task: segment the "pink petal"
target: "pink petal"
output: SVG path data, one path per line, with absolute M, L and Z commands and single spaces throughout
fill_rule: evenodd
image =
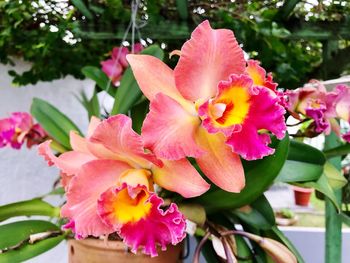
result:
M 329 134 L 331 130 L 329 121 L 326 119 L 325 114 L 325 113 L 327 109 L 324 104 L 320 104 L 320 107 L 316 108 L 311 108 L 313 107 L 306 108 L 306 115 L 313 119 L 314 120 L 315 130 L 317 133 L 321 133 L 324 132 L 327 134 Z
M 101 61 L 102 71 L 112 80 L 113 84 L 117 84 L 118 82 L 121 78 L 124 70 L 123 66 L 118 61 L 111 59 L 109 59 L 105 61 Z
M 181 55 L 178 63 L 174 71 L 176 85 L 183 97 L 189 100 L 194 101 L 201 99 L 206 100 L 216 95 L 217 90 L 217 86 L 220 81 L 227 79 L 233 73 L 240 74 L 244 72 L 245 66 L 245 62 L 243 52 L 239 46 L 231 30 L 223 29 L 213 30 L 208 21 L 203 21 L 192 33 L 191 38 L 183 46 L 181 50 Z
M 199 118 L 189 113 L 177 102 L 173 99 L 159 92 L 150 105 L 150 111 L 146 117 L 142 129 L 142 136 L 145 143 L 145 147 L 151 149 L 158 157 L 170 160 L 176 160 L 184 158 L 187 156 L 194 157 L 200 156 L 203 152 L 197 145 L 194 140 L 194 134 L 200 123 Z
M 176 88 L 172 69 L 170 69 L 167 65 L 157 58 L 147 55 L 128 55 L 127 59 L 132 69 L 134 75 L 140 88 L 145 96 L 151 101 L 153 100 L 157 93 L 162 93 L 167 95 L 178 101 L 184 101 L 181 95 Z
M 336 112 L 339 118 L 340 118 L 346 121 L 350 121 L 350 87 L 349 87 L 345 85 L 339 85 L 336 87 L 336 91 L 338 94 L 338 100 L 336 106 Z
M 123 242 L 130 247 L 132 252 L 135 253 L 141 248 L 143 253 L 153 257 L 158 255 L 156 246 L 160 246 L 162 250 L 166 250 L 166 246 L 170 244 L 175 245 L 182 241 L 185 236 L 185 228 L 186 226 L 184 217 L 179 211 L 176 205 L 173 203 L 165 211 L 161 207 L 165 202 L 154 193 L 150 193 L 144 186 L 131 187 L 124 184 L 122 187 L 110 190 L 104 193 L 99 200 L 99 212 L 102 220 L 108 225 L 119 231 L 119 235 L 123 238 Z M 121 225 L 114 216 L 115 212 L 114 208 L 119 206 L 123 198 L 118 198 L 118 193 L 124 190 L 128 186 L 128 191 L 132 195 L 127 199 L 134 199 L 140 210 L 144 205 L 145 215 L 136 221 L 125 222 Z M 129 203 L 125 206 L 120 206 L 119 209 L 123 209 L 131 205 Z M 145 194 L 149 196 L 145 203 L 143 200 Z M 132 214 L 130 218 L 134 218 Z M 134 215 L 138 218 L 140 216 Z M 138 202 L 144 202 L 143 204 Z
M 48 140 L 43 143 L 39 145 L 38 149 L 39 155 L 43 156 L 50 166 L 54 165 L 67 175 L 72 175 L 76 174 L 83 164 L 96 159 L 93 155 L 76 151 L 72 151 L 66 152 L 57 157 L 51 152 L 50 146 L 51 140 Z
M 125 171 L 131 168 L 129 165 L 123 162 L 111 160 L 96 160 L 86 163 L 75 177 L 74 176 L 69 185 L 67 196 L 67 203 L 61 208 L 61 216 L 69 219 L 75 221 L 75 234 L 84 238 L 90 235 L 97 237 L 104 234 L 108 234 L 114 232 L 112 228 L 102 222 L 97 212 L 97 202 L 101 194 L 110 188 L 118 185 L 120 175 Z
M 273 153 L 274 149 L 268 147 L 270 140 L 269 134 L 261 133 L 262 130 L 272 132 L 278 139 L 282 139 L 285 135 L 286 127 L 284 117 L 285 110 L 279 105 L 279 101 L 277 97 L 272 97 L 270 91 L 263 87 L 256 87 L 258 91 L 258 94 L 252 96 L 250 102 L 251 104 L 248 116 L 242 126 L 242 130 L 238 132 L 233 133 L 227 141 L 228 145 L 232 146 L 233 151 L 241 155 L 244 159 L 253 160 L 262 158 Z
M 231 148 L 225 144 L 225 137 L 222 133 L 210 134 L 203 128 L 200 128 L 196 136 L 197 142 L 201 147 L 207 151 L 207 152 L 200 157 L 196 159 L 197 163 L 206 176 L 215 184 L 224 190 L 230 192 L 239 192 L 243 189 L 245 182 L 244 172 L 241 161 L 238 155 L 232 152 Z
M 346 142 L 350 143 L 350 131 L 342 135 L 342 137 Z
M 70 143 L 73 150 L 76 151 L 86 153 L 90 153 L 88 147 L 86 139 L 77 134 L 75 131 L 71 131 L 70 134 Z
M 197 171 L 190 163 L 187 159 L 180 159 L 182 160 L 172 161 L 162 160 L 163 164 L 164 164 L 162 168 L 154 166 L 152 169 L 153 179 L 156 184 L 170 191 L 176 192 L 187 198 L 195 197 L 200 195 L 207 191 L 210 187 Z
M 130 118 L 125 115 L 120 114 L 108 118 L 108 119 L 103 121 L 95 130 L 93 134 L 89 140 L 94 143 L 98 143 L 102 144 L 105 148 L 111 151 L 114 155 L 114 159 L 124 160 L 132 165 L 147 167 L 151 166 L 151 162 L 155 164 L 161 165 L 161 161 L 160 161 L 151 153 L 145 153 L 141 136 L 132 130 L 132 122 Z
M 117 48 L 113 48 L 112 53 L 112 58 L 113 60 L 117 60 L 124 68 L 128 67 L 128 63 L 126 59 L 126 57 L 129 53 L 129 52 L 128 48 L 124 47 L 115 47 Z
M 95 130 L 101 122 L 102 121 L 98 118 L 94 116 L 92 116 L 90 120 L 90 122 L 88 128 L 87 138 L 91 137 Z

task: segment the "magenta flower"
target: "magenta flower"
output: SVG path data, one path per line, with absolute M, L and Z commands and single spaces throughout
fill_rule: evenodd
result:
M 10 146 L 15 149 L 20 149 L 24 142 L 27 142 L 27 147 L 31 149 L 32 145 L 41 143 L 47 136 L 46 132 L 42 128 L 39 124 L 33 124 L 33 120 L 32 116 L 28 113 L 24 112 L 13 112 L 9 118 L 5 118 L 0 120 L 0 147 Z
M 128 48 L 124 47 L 115 47 L 114 49 L 113 47 L 111 58 L 101 62 L 102 70 L 111 80 L 112 82 L 115 86 L 119 86 L 120 82 L 120 80 L 125 70 L 128 66 L 128 61 L 127 63 L 126 57 L 129 53 L 129 52 Z M 143 47 L 140 43 L 136 43 L 133 47 L 133 51 L 136 55 L 142 51 Z
M 179 61 L 174 71 L 157 58 L 145 55 L 128 55 L 127 57 L 139 86 L 146 97 L 151 101 L 150 111 L 145 120 L 142 130 L 145 146 L 161 158 L 172 160 L 177 160 L 189 156 L 195 158 L 200 168 L 211 181 L 226 191 L 239 192 L 245 185 L 244 171 L 239 155 L 248 160 L 258 159 L 273 153 L 275 149 L 269 148 L 270 138 L 268 132 L 272 132 L 280 139 L 284 136 L 286 128 L 283 115 L 285 111 L 280 105 L 274 92 L 275 86 L 270 75 L 266 76 L 266 72 L 255 62 L 248 62 L 248 69 L 244 59 L 243 52 L 236 40 L 232 31 L 224 29 L 213 30 L 208 21 L 204 21 L 194 31 L 190 39 L 182 47 Z M 259 71 L 253 77 L 254 70 Z
M 177 192 L 185 197 L 193 197 L 201 194 L 208 190 L 209 186 L 187 159 L 172 161 L 159 159 L 151 152 L 145 151 L 142 138 L 131 129 L 131 119 L 124 115 L 116 115 L 102 122 L 96 118 L 92 118 L 89 128 L 87 138 L 83 138 L 72 131 L 70 140 L 73 150 L 56 157 L 49 148 L 50 140 L 39 146 L 39 153 L 44 156 L 50 165 L 54 164 L 61 170 L 62 180 L 67 191 L 67 202 L 61 210 L 61 216 L 70 219 L 69 225 L 73 230 L 77 238 L 84 238 L 90 235 L 94 236 L 107 235 L 116 231 L 123 238 L 125 243 L 132 248 L 134 252 L 141 247 L 145 253 L 155 257 L 157 243 L 164 249 L 167 244 L 175 244 L 181 241 L 184 237 L 185 224 L 183 216 L 178 210 L 176 204 L 171 204 L 169 208 L 161 209 L 162 201 L 154 192 L 153 183 L 171 191 Z

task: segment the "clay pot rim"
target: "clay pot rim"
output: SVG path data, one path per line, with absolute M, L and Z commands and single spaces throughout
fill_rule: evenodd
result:
M 296 192 L 309 193 L 315 192 L 314 191 L 314 189 L 312 188 L 307 188 L 295 186 L 293 186 L 293 190 Z

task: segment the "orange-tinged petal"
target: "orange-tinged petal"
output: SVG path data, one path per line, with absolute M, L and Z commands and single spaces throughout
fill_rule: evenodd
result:
M 87 138 L 89 138 L 93 133 L 97 127 L 101 122 L 102 121 L 98 118 L 94 116 L 92 116 L 90 120 L 90 122 L 88 128 Z
M 101 123 L 95 130 L 89 140 L 93 143 L 98 143 L 105 147 L 108 151 L 114 153 L 112 159 L 116 159 L 124 161 L 129 163 L 134 166 L 141 166 L 146 168 L 151 166 L 151 162 L 155 164 L 161 165 L 161 162 L 151 153 L 145 153 L 141 136 L 132 130 L 132 126 L 131 119 L 125 115 L 120 114 L 111 117 Z
M 61 171 L 67 175 L 75 175 L 81 167 L 84 164 L 92 160 L 96 160 L 96 157 L 90 154 L 85 153 L 81 152 L 73 151 L 66 152 L 57 157 L 51 152 L 50 146 L 51 140 L 49 140 L 39 145 L 38 150 L 39 154 L 43 156 L 50 166 L 54 165 L 58 167 Z
M 155 153 L 157 157 L 172 160 L 177 160 L 187 157 L 198 157 L 203 153 L 202 149 L 195 143 L 194 134 L 200 123 L 200 119 L 186 111 L 180 104 L 173 99 L 161 93 L 159 93 L 151 103 L 149 112 L 144 122 L 142 130 L 142 136 L 145 143 L 145 147 L 150 149 Z
M 221 133 L 209 134 L 204 128 L 200 127 L 196 135 L 196 141 L 201 147 L 207 151 L 207 152 L 200 157 L 195 159 L 199 166 L 206 176 L 215 184 L 224 190 L 230 192 L 240 192 L 243 188 L 245 184 L 244 170 L 240 159 L 238 155 L 232 152 L 231 148 L 225 143 L 225 136 Z
M 182 101 L 184 100 L 179 92 L 176 88 L 174 79 L 173 70 L 168 67 L 167 65 L 157 58 L 147 55 L 128 55 L 127 59 L 132 69 L 134 75 L 137 81 L 140 88 L 145 96 L 151 101 L 153 100 L 157 93 L 162 93 L 167 95 L 178 101 Z
M 82 137 L 74 131 L 71 131 L 70 134 L 70 143 L 73 150 L 76 151 L 86 153 L 90 153 L 89 149 L 88 148 L 86 139 Z
M 200 195 L 207 191 L 211 187 L 201 176 L 186 158 L 180 160 L 174 161 L 162 160 L 164 164 L 162 168 L 156 166 L 152 168 L 153 179 L 156 184 L 168 190 L 176 192 L 187 198 L 195 197 Z
M 174 71 L 176 86 L 184 98 L 193 101 L 200 99 L 206 100 L 216 95 L 217 90 L 217 86 L 220 81 L 228 79 L 229 75 L 234 74 L 240 74 L 244 72 L 246 63 L 244 59 L 243 51 L 239 46 L 231 30 L 223 29 L 213 30 L 208 21 L 203 21 L 192 33 L 191 38 L 183 46 L 181 50 L 181 55 L 178 63 Z

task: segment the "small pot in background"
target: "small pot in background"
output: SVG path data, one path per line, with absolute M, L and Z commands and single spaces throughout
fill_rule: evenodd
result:
M 295 204 L 301 206 L 308 206 L 310 202 L 310 198 L 312 193 L 314 190 L 313 188 L 306 188 L 294 186 L 293 189 L 294 190 Z

